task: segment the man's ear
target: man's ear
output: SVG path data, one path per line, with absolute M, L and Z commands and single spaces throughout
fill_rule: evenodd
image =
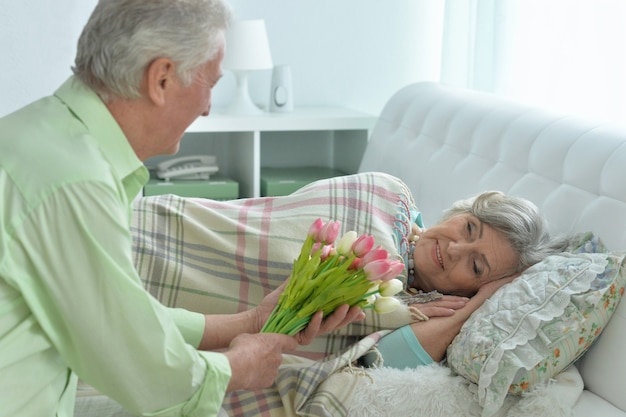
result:
M 145 73 L 146 81 L 147 96 L 152 102 L 158 106 L 164 106 L 168 89 L 172 88 L 177 79 L 176 76 L 175 65 L 169 58 L 158 58 L 151 62 L 148 66 Z

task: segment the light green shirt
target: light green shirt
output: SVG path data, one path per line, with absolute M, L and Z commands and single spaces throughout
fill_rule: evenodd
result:
M 134 413 L 158 416 L 182 415 L 217 416 L 232 372 L 224 354 L 195 350 L 204 329 L 204 318 L 201 314 L 165 308 L 145 291 L 134 267 L 131 253 L 130 204 L 148 178 L 147 170 L 137 158 L 121 130 L 99 98 L 73 76 L 53 96 L 42 99 L 0 120 L 0 416 L 72 417 L 78 376 Z

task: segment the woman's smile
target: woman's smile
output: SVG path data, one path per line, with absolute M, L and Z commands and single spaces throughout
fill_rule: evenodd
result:
M 441 255 L 441 248 L 438 240 L 435 240 L 434 248 L 433 249 L 435 262 L 440 266 L 442 270 L 445 270 L 443 259 Z

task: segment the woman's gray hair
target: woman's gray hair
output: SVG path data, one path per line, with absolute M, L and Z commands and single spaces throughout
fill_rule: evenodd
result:
M 73 73 L 96 92 L 105 102 L 115 97 L 134 99 L 140 96 L 139 87 L 147 66 L 157 58 L 169 58 L 176 64 L 178 77 L 185 86 L 190 84 L 195 69 L 215 57 L 219 49 L 221 37 L 228 28 L 231 17 L 231 8 L 222 0 L 99 0 L 79 39 Z
M 535 204 L 524 198 L 509 196 L 497 191 L 487 191 L 472 198 L 455 202 L 449 209 L 444 212 L 442 220 L 446 220 L 458 214 L 469 213 L 496 230 L 504 234 L 520 258 L 515 272 L 519 272 L 551 255 L 563 251 L 568 240 L 560 237 L 556 238 L 549 233 L 547 223 Z

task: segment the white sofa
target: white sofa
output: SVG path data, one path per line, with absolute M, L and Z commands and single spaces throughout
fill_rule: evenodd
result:
M 431 83 L 420 83 L 404 87 L 390 99 L 374 128 L 359 171 L 383 171 L 401 178 L 409 187 L 426 220 L 432 222 L 454 201 L 484 190 L 495 189 L 529 198 L 541 208 L 555 231 L 566 233 L 594 231 L 610 249 L 626 249 L 626 131 L 594 123 L 552 114 L 475 92 L 457 90 Z M 219 295 L 217 277 L 208 277 L 212 273 L 225 277 L 239 274 L 239 263 L 233 263 L 230 273 L 224 273 L 224 264 L 216 269 L 206 251 L 217 246 L 231 260 L 231 253 L 238 253 L 238 239 L 234 238 L 232 248 L 227 245 L 226 235 L 215 232 L 233 221 L 243 203 L 247 208 L 247 227 L 255 226 L 250 205 L 241 201 L 223 202 L 188 203 L 185 213 L 189 216 L 187 223 L 179 221 L 177 202 L 166 199 L 150 203 L 145 200 L 137 204 L 156 204 L 149 210 L 136 210 L 135 215 L 143 213 L 148 217 L 139 223 L 180 236 L 185 225 L 186 250 L 182 254 L 172 239 L 160 239 L 161 233 L 139 233 L 136 253 L 141 254 L 140 271 L 149 291 L 165 304 L 201 311 L 214 308 L 220 311 L 240 308 L 241 292 L 235 282 L 235 297 L 213 297 L 207 304 L 206 283 L 210 282 L 212 292 Z M 626 417 L 626 364 L 621 354 L 626 342 L 626 303 L 622 302 L 607 327 L 591 348 L 576 365 L 584 381 L 585 389 L 575 404 L 574 417 Z M 89 387 L 80 386 L 75 416 L 117 417 L 130 415 L 113 402 L 100 395 Z M 260 263 L 266 275 L 280 283 L 289 272 L 292 249 L 300 247 L 296 240 L 290 250 L 285 243 L 270 246 L 275 250 L 276 259 L 268 265 Z M 295 235 L 305 234 L 309 221 L 294 220 L 292 210 L 282 209 L 277 222 L 282 227 L 304 228 Z M 209 209 L 217 209 L 219 215 L 205 225 L 195 221 Z M 302 215 L 317 214 L 326 201 L 315 193 L 314 198 L 318 205 Z M 250 303 L 259 302 L 261 294 L 246 293 Z M 251 252 L 246 252 L 245 259 L 253 259 L 262 252 Z M 335 342 L 321 345 L 335 351 Z M 232 294 L 233 288 L 224 285 L 225 294 Z M 258 229 L 248 229 L 253 237 Z M 249 272 L 249 278 L 260 274 Z M 255 245 L 245 245 L 247 251 Z M 260 214 L 265 210 L 261 203 Z
M 374 128 L 359 171 L 383 171 L 401 178 L 411 189 L 425 219 L 437 219 L 443 210 L 456 200 L 484 190 L 497 190 L 528 198 L 537 204 L 547 217 L 552 231 L 567 233 L 594 231 L 611 250 L 626 250 L 626 130 L 572 117 L 567 117 L 507 101 L 492 95 L 452 88 L 433 83 L 416 83 L 400 90 L 387 103 Z M 626 303 L 622 302 L 610 322 L 596 342 L 576 365 L 584 381 L 585 389 L 575 405 L 574 416 L 626 417 L 626 361 L 622 359 L 626 344 Z

